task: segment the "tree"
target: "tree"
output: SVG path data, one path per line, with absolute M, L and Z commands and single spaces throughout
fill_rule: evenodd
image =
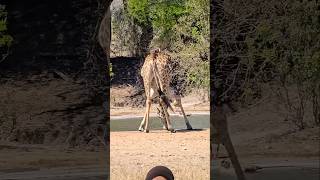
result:
M 184 0 L 173 0 L 175 1 L 169 0 L 128 0 L 128 11 L 130 15 L 136 19 L 140 26 L 150 32 L 153 31 L 155 38 L 156 42 L 156 46 L 159 46 L 166 49 L 170 45 L 173 32 L 173 27 L 176 23 L 179 17 L 181 17 L 185 12 L 184 4 Z M 150 38 L 152 41 L 153 37 Z
M 320 25 L 318 21 L 319 12 L 316 1 L 298 1 L 289 3 L 285 0 L 276 1 L 276 0 L 266 2 L 261 0 L 251 2 L 235 1 L 226 0 L 219 6 L 224 6 L 225 11 L 222 19 L 217 26 L 219 27 L 215 33 L 217 39 L 219 39 L 219 48 L 217 49 L 215 65 L 217 66 L 215 79 L 221 86 L 220 99 L 230 99 L 240 102 L 244 105 L 249 105 L 260 99 L 262 95 L 262 89 L 267 85 L 274 90 L 288 112 L 286 118 L 290 120 L 300 129 L 306 128 L 306 124 L 304 120 L 306 108 L 306 103 L 313 102 L 313 112 L 315 121 L 319 124 L 319 88 L 320 60 L 318 50 L 320 46 L 318 41 Z
M 248 57 L 260 63 L 262 73 L 260 78 L 264 78 L 263 75 L 270 73 L 280 85 L 278 91 L 279 95 L 283 101 L 288 112 L 288 118 L 294 122 L 300 130 L 305 128 L 304 116 L 306 104 L 308 100 L 313 95 L 314 100 L 318 99 L 319 86 L 320 70 L 320 56 L 319 51 L 320 45 L 318 41 L 320 37 L 318 18 L 319 14 L 316 1 L 299 1 L 292 3 L 287 3 L 284 1 L 274 1 L 266 14 L 270 18 L 261 17 L 260 21 L 257 25 L 254 33 L 246 37 L 246 43 L 248 47 Z M 319 104 L 314 103 L 314 108 L 318 108 Z M 315 121 L 318 121 L 315 116 Z M 266 67 L 273 67 L 271 69 Z

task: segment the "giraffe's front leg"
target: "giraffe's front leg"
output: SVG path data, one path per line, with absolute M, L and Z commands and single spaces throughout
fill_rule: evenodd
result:
M 147 103 L 145 104 L 147 104 L 145 118 L 144 117 L 145 125 L 144 132 L 149 133 L 149 116 L 151 107 L 151 103 L 152 103 L 150 99 L 147 99 Z
M 138 130 L 141 132 L 145 131 L 144 130 L 145 123 L 146 115 L 146 111 L 143 118 L 143 120 L 141 122 Z
M 143 132 L 144 131 L 146 127 L 145 126 L 147 117 L 148 109 L 148 100 L 146 100 L 146 110 L 144 114 L 143 120 L 141 122 L 138 130 L 141 132 Z

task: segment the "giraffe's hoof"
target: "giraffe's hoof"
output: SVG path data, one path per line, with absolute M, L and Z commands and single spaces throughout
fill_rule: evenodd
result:
M 149 133 L 149 130 L 144 130 L 145 133 Z
M 176 130 L 175 129 L 171 129 L 170 132 L 172 133 L 176 133 Z
M 187 130 L 192 130 L 193 129 L 191 125 L 188 123 L 185 125 L 187 126 Z
M 221 162 L 221 166 L 227 169 L 229 169 L 231 167 L 231 163 L 228 161 L 224 160 Z
M 163 127 L 164 130 L 168 130 L 168 127 L 164 126 Z

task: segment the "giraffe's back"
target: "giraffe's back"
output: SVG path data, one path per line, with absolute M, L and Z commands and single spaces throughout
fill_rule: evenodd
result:
M 162 52 L 158 52 L 156 53 L 152 53 L 147 56 L 141 70 L 141 74 L 145 82 L 146 80 L 147 82 L 148 76 L 151 81 L 154 81 L 154 74 L 152 70 L 153 66 L 153 61 L 155 62 L 160 78 L 161 84 L 164 86 L 162 87 L 164 91 L 167 91 L 167 88 L 168 90 L 171 79 L 172 60 L 171 57 L 167 54 Z

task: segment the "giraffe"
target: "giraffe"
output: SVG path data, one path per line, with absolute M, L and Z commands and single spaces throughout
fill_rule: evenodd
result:
M 168 54 L 164 52 L 160 52 L 160 49 L 156 49 L 149 54 L 145 59 L 145 61 L 141 69 L 141 75 L 143 79 L 144 87 L 146 95 L 146 108 L 144 116 L 142 121 L 139 127 L 139 131 L 143 131 L 147 133 L 149 132 L 149 117 L 152 101 L 154 98 L 159 97 L 159 105 L 161 109 L 158 111 L 163 112 L 164 116 L 165 122 L 163 122 L 164 128 L 172 132 L 176 132 L 175 131 L 172 126 L 168 112 L 168 108 L 174 112 L 173 108 L 170 104 L 169 99 L 174 99 L 173 105 L 180 108 L 181 112 L 183 116 L 188 130 L 191 130 L 192 128 L 187 118 L 181 103 L 181 97 L 176 93 L 173 90 L 170 86 L 171 78 L 171 71 L 170 69 L 173 62 L 171 58 Z
M 238 159 L 237 155 L 235 151 L 228 131 L 228 127 L 227 118 L 222 106 L 223 105 L 216 105 L 215 110 L 211 111 L 210 122 L 211 136 L 211 144 L 210 149 L 212 149 L 212 144 L 216 144 L 220 145 L 220 144 L 224 145 L 228 153 L 234 169 L 237 176 L 238 180 L 244 180 L 246 179 Z M 211 156 L 211 160 L 212 158 L 214 156 Z

